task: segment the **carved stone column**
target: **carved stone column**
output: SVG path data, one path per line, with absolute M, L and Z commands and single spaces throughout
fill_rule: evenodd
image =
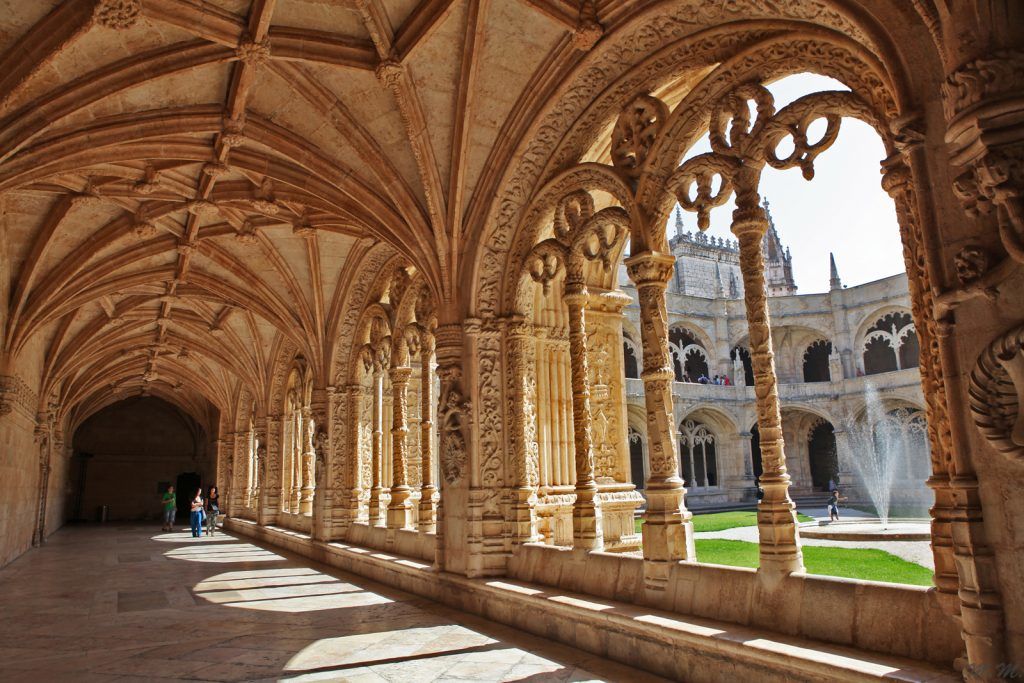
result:
M 291 436 L 290 442 L 285 445 L 290 455 L 289 463 L 290 467 L 290 484 L 287 510 L 293 514 L 299 514 L 302 497 L 302 465 L 303 455 L 305 450 L 303 440 L 305 429 L 305 407 L 294 411 L 289 417 L 292 423 Z
M 312 515 L 314 491 L 314 475 L 315 453 L 314 447 L 315 427 L 312 417 L 312 409 L 306 406 L 302 411 L 302 419 L 300 477 L 301 486 L 299 504 L 297 510 L 300 514 Z
M 468 523 L 469 485 L 466 471 L 468 458 L 467 437 L 471 407 L 463 392 L 462 368 L 463 356 L 463 330 L 460 324 L 442 324 L 435 331 L 436 353 L 440 383 L 437 418 L 439 441 L 439 461 L 441 476 L 441 494 L 439 499 L 436 544 L 436 565 L 440 570 L 466 574 L 469 564 L 466 536 Z
M 790 573 L 803 571 L 802 553 L 798 536 L 795 506 L 789 495 L 790 479 L 786 467 L 777 382 L 775 371 L 764 271 L 763 237 L 768 228 L 767 217 L 756 192 L 748 185 L 743 189 L 737 189 L 737 208 L 733 213 L 732 231 L 738 238 L 750 344 L 763 472 L 759 480 L 764 493 L 757 512 L 759 534 L 760 568 L 762 572 Z
M 411 528 L 412 524 L 410 496 L 411 490 L 407 482 L 406 470 L 407 458 L 407 441 L 409 430 L 407 418 L 408 410 L 407 388 L 412 371 L 410 367 L 395 367 L 389 369 L 393 398 L 392 403 L 392 479 L 390 491 L 391 495 L 387 511 L 387 528 L 392 529 L 404 529 Z
M 537 501 L 538 467 L 537 416 L 536 338 L 532 324 L 517 316 L 507 321 L 506 328 L 509 365 L 508 371 L 512 430 L 511 434 L 513 491 L 512 514 L 512 544 L 516 545 L 537 540 L 535 505 Z
M 311 400 L 311 419 L 312 433 L 310 437 L 313 454 L 313 461 L 310 465 L 310 477 L 313 489 L 311 505 L 312 522 L 311 527 L 314 540 L 330 540 L 332 536 L 334 501 L 336 490 L 333 484 L 333 471 L 339 464 L 332 462 L 334 451 L 332 447 L 334 432 L 332 421 L 334 417 L 337 399 L 335 388 L 331 386 L 324 389 L 313 389 Z
M 339 447 L 346 454 L 341 462 L 335 465 L 342 468 L 340 480 L 342 490 L 338 518 L 342 528 L 359 519 L 363 488 L 366 484 L 362 477 L 364 445 L 363 404 L 366 389 L 360 383 L 351 383 L 346 386 L 344 399 L 347 403 L 347 441 L 340 443 Z
M 50 415 L 46 413 L 40 413 L 34 435 L 36 444 L 39 449 L 39 479 L 37 487 L 37 506 L 35 524 L 32 540 L 32 545 L 37 547 L 44 542 L 47 500 L 50 469 L 52 439 Z
M 421 418 L 420 422 L 421 436 L 421 494 L 419 506 L 419 530 L 424 533 L 430 533 L 436 531 L 436 505 L 435 498 L 437 490 L 434 480 L 434 458 L 433 435 L 434 394 L 433 389 L 434 335 L 428 330 L 423 330 L 421 337 Z
M 618 290 L 591 292 L 588 303 L 587 320 L 589 374 L 595 467 L 595 475 L 601 503 L 603 536 L 606 549 L 635 550 L 639 548 L 641 539 L 635 528 L 635 510 L 645 502 L 631 482 L 627 430 L 628 420 L 625 395 L 625 376 L 623 352 L 622 309 L 632 301 L 631 297 Z
M 574 447 L 576 474 L 575 490 L 576 499 L 573 505 L 573 548 L 590 550 L 603 548 L 603 534 L 601 526 L 601 513 L 594 473 L 594 460 L 588 372 L 585 310 L 589 295 L 586 284 L 567 275 L 564 297 L 568 310 L 570 369 L 573 395 L 572 400 Z
M 373 425 L 372 440 L 371 483 L 368 520 L 370 525 L 379 525 L 381 520 L 381 499 L 382 487 L 381 483 L 382 469 L 383 427 L 383 369 L 378 362 L 373 369 L 372 402 L 372 421 Z
M 685 507 L 683 482 L 679 475 L 676 435 L 671 389 L 674 376 L 668 345 L 668 325 L 665 292 L 672 276 L 675 259 L 672 255 L 647 251 L 626 259 L 627 273 L 638 289 L 643 363 L 642 379 L 644 383 L 650 469 L 645 488 L 647 507 L 642 528 L 642 539 L 646 585 L 651 589 L 664 590 L 672 563 L 679 560 L 695 560 L 691 514 Z

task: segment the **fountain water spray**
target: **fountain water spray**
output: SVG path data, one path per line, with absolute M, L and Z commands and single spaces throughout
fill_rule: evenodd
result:
M 925 485 L 920 464 L 929 462 L 927 439 L 909 439 L 905 426 L 897 421 L 885 408 L 873 384 L 867 383 L 864 388 L 867 408 L 864 420 L 847 430 L 850 452 L 847 458 L 853 465 L 878 515 L 883 528 L 887 527 L 894 492 L 898 491 L 902 502 L 914 504 L 925 504 L 929 491 Z

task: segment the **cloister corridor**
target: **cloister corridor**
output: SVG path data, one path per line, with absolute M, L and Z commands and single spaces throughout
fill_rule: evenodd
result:
M 73 680 L 79 683 L 155 680 L 261 681 L 422 681 L 447 680 L 562 681 L 659 681 L 663 679 L 362 579 L 224 534 L 194 540 L 180 524 L 173 533 L 164 533 L 155 525 L 66 526 L 37 552 L 29 553 L 0 570 L 0 611 L 5 617 L 0 623 L 0 681 L 44 681 Z M 67 581 L 69 570 L 76 576 L 73 585 Z

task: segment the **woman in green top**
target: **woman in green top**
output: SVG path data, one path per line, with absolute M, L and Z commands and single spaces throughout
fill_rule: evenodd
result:
M 174 486 L 169 486 L 166 493 L 162 496 L 163 514 L 163 520 L 164 524 L 162 528 L 165 531 L 173 531 L 173 525 L 176 513 L 176 498 Z

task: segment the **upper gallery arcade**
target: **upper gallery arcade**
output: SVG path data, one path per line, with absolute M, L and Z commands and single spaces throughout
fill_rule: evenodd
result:
M 846 646 L 852 658 L 937 668 L 978 680 L 996 680 L 1024 656 L 1024 136 L 1024 3 L 1009 0 L 36 0 L 6 2 L 0 27 L 0 565 L 42 542 L 72 516 L 76 433 L 92 416 L 135 396 L 159 397 L 191 425 L 203 480 L 220 485 L 230 528 L 426 596 L 666 675 L 711 681 L 722 674 L 785 680 L 857 676 L 872 669 L 819 662 L 813 643 Z M 909 288 L 909 321 L 920 356 L 900 366 L 919 370 L 929 445 L 934 587 L 923 589 L 807 576 L 792 499 L 769 308 L 765 266 L 768 222 L 759 179 L 768 168 L 802 175 L 814 192 L 814 167 L 852 117 L 870 124 L 884 144 L 878 179 L 896 207 Z M 747 570 L 702 564 L 696 553 L 679 455 L 666 291 L 676 272 L 667 224 L 676 205 L 703 231 L 711 210 L 730 200 L 749 361 L 760 450 L 759 568 Z M 631 477 L 623 341 L 626 304 L 636 307 L 635 335 L 646 457 L 641 487 Z M 714 631 L 669 626 L 696 617 L 810 644 L 803 650 L 754 652 Z M 845 89 L 812 93 L 782 107 L 765 85 L 806 71 L 832 77 Z M 556 481 L 564 527 L 552 536 L 537 519 L 541 484 Z M 592 599 L 544 604 L 545 591 L 585 593 Z M 602 616 L 593 606 L 603 602 L 623 608 Z M 707 134 L 710 152 L 690 151 Z

